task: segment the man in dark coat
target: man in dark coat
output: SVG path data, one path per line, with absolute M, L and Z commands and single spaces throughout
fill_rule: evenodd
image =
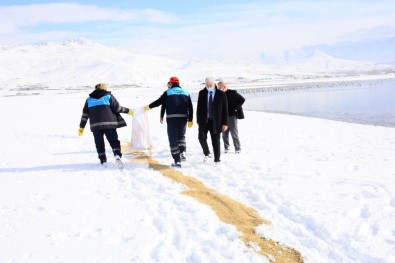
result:
M 207 86 L 202 90 L 199 93 L 197 104 L 197 122 L 199 126 L 198 137 L 205 156 L 203 161 L 206 162 L 211 157 L 209 148 L 207 142 L 207 133 L 210 132 L 211 139 L 214 153 L 214 163 L 220 163 L 220 138 L 221 132 L 226 131 L 228 127 L 228 104 L 226 94 L 215 86 L 215 82 L 213 77 L 207 77 L 205 81 Z
M 235 90 L 228 89 L 226 84 L 222 78 L 218 83 L 218 88 L 223 91 L 224 91 L 227 97 L 228 103 L 229 128 L 227 131 L 223 132 L 222 136 L 224 143 L 225 153 L 229 152 L 229 146 L 230 148 L 229 139 L 229 131 L 231 134 L 232 138 L 235 149 L 235 153 L 238 154 L 241 152 L 241 146 L 239 137 L 238 132 L 238 119 L 244 118 L 242 106 L 246 99 Z
M 181 167 L 181 160 L 185 160 L 186 143 L 185 138 L 186 129 L 187 123 L 189 128 L 193 126 L 193 107 L 190 95 L 187 91 L 181 88 L 178 77 L 171 77 L 169 81 L 169 89 L 163 93 L 159 99 L 144 107 L 144 110 L 148 110 L 162 105 L 161 118 L 163 118 L 163 109 L 165 109 L 166 113 L 167 130 L 171 153 L 174 161 L 170 166 L 177 167 Z
M 93 134 L 98 155 L 101 164 L 105 164 L 107 161 L 105 150 L 104 134 L 105 135 L 113 151 L 116 160 L 119 161 L 122 156 L 120 143 L 116 129 L 122 127 L 126 126 L 125 120 L 121 117 L 120 113 L 127 113 L 133 117 L 134 112 L 133 111 L 121 106 L 117 100 L 107 89 L 107 85 L 103 83 L 100 83 L 95 86 L 95 90 L 91 93 L 85 102 L 78 132 L 79 136 L 81 136 L 89 118 L 90 122 L 90 128 Z

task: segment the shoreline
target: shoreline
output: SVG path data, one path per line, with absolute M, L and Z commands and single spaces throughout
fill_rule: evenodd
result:
M 282 82 L 284 83 L 276 82 L 271 83 L 253 82 L 248 82 L 244 83 L 246 87 L 239 87 L 239 83 L 232 86 L 242 94 L 265 93 L 269 92 L 273 93 L 281 92 L 298 91 L 329 88 L 332 89 L 341 89 L 346 87 L 351 88 L 377 85 L 384 81 L 395 81 L 395 76 L 386 76 L 381 78 L 372 78 L 354 79 L 356 78 L 345 79 L 341 78 L 328 80 L 321 80 L 309 79 L 304 81 L 296 82 Z
M 248 110 L 246 111 L 256 112 L 260 112 L 273 114 L 277 114 L 295 116 L 311 118 L 339 122 L 345 123 L 356 124 L 360 125 L 377 127 L 390 128 L 395 128 L 395 126 L 385 125 L 381 124 L 365 123 L 349 120 L 345 120 L 333 118 L 331 118 L 327 116 L 317 116 L 299 113 L 285 112 L 280 111 L 260 110 Z

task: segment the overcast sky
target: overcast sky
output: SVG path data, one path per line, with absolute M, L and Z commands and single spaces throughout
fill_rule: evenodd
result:
M 239 57 L 255 55 L 260 53 L 294 49 L 309 45 L 334 43 L 342 41 L 395 36 L 395 4 L 393 0 L 361 1 L 346 0 L 319 1 L 285 1 L 187 0 L 183 1 L 147 0 L 122 0 L 118 1 L 92 0 L 56 1 L 34 0 L 0 0 L 0 45 L 6 46 L 20 44 L 30 44 L 51 41 L 61 41 L 83 37 L 106 45 L 132 47 L 138 51 L 159 54 L 168 54 L 172 56 L 196 58 L 227 58 L 231 56 Z

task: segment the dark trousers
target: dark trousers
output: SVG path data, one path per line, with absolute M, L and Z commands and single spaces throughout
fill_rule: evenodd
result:
M 211 139 L 214 153 L 214 161 L 219 163 L 220 159 L 220 133 L 214 133 L 213 126 L 213 120 L 209 121 L 205 124 L 200 124 L 199 127 L 199 131 L 198 135 L 199 141 L 203 150 L 204 155 L 206 156 L 210 154 L 210 151 L 207 142 L 207 133 L 210 132 Z
M 93 131 L 93 134 L 97 151 L 98 155 L 98 158 L 102 161 L 107 161 L 105 150 L 105 146 L 104 135 L 105 135 L 113 151 L 114 155 L 119 155 L 121 158 L 122 154 L 121 151 L 120 142 L 118 139 L 118 135 L 116 129 L 99 129 Z
M 187 121 L 187 118 L 169 118 L 165 121 L 167 121 L 167 130 L 170 147 L 171 153 L 173 158 L 175 162 L 180 162 L 180 154 L 186 150 L 186 144 L 185 137 Z

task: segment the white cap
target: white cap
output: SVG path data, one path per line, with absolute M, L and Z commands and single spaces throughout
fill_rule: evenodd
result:
M 225 84 L 225 82 L 223 78 L 221 76 L 219 79 L 218 77 L 218 82 L 221 82 Z

